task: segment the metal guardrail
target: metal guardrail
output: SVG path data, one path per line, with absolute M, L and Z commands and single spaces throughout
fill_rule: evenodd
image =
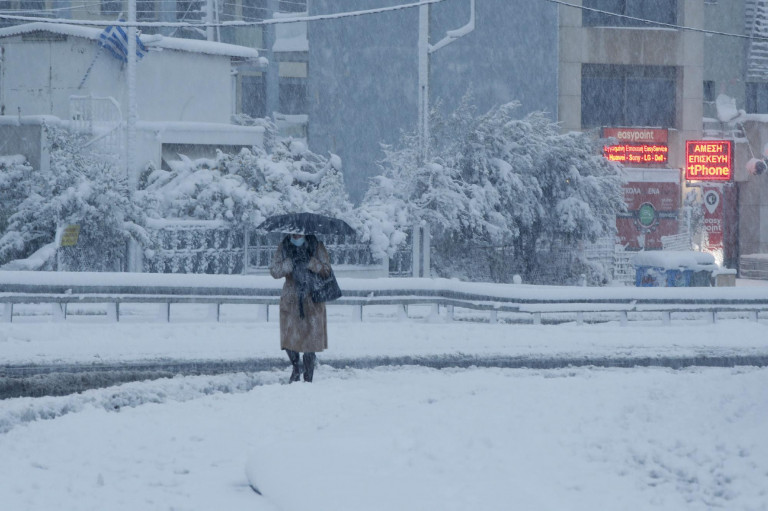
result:
M 718 288 L 691 288 L 687 294 L 676 293 L 674 289 L 626 288 L 546 288 L 468 283 L 436 279 L 402 279 L 403 286 L 397 287 L 401 279 L 340 279 L 344 296 L 332 304 L 356 307 L 355 317 L 362 322 L 364 306 L 391 305 L 400 307 L 401 314 L 407 314 L 408 305 L 429 305 L 436 311 L 445 306 L 448 319 L 453 319 L 456 308 L 488 312 L 490 322 L 498 321 L 498 312 L 518 313 L 529 316 L 531 323 L 540 324 L 543 317 L 567 314 L 581 324 L 587 314 L 603 314 L 619 320 L 622 325 L 647 313 L 660 313 L 663 321 L 668 324 L 676 313 L 703 313 L 714 323 L 723 312 L 742 313 L 758 322 L 761 313 L 768 313 L 768 288 L 754 288 L 748 293 L 734 294 L 734 288 L 724 288 L 718 293 L 706 292 Z M 54 274 L 46 280 L 45 272 L 37 272 L 32 279 L 14 278 L 25 272 L 0 272 L 0 301 L 3 305 L 0 321 L 13 322 L 15 304 L 54 304 L 54 317 L 66 320 L 68 304 L 107 304 L 107 315 L 115 321 L 120 321 L 120 304 L 147 303 L 161 304 L 161 314 L 165 321 L 170 321 L 172 304 L 211 304 L 212 317 L 220 322 L 222 304 L 251 304 L 260 306 L 256 318 L 269 322 L 269 305 L 279 305 L 281 282 L 271 280 L 233 280 L 239 277 L 228 276 L 228 280 L 207 280 L 203 276 L 131 274 Z M 90 284 L 95 279 L 105 284 Z

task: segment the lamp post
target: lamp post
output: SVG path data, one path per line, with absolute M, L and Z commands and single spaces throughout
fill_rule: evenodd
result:
M 475 0 L 470 0 L 470 18 L 467 24 L 457 29 L 448 31 L 443 39 L 434 45 L 429 45 L 429 24 L 430 4 L 426 3 L 419 6 L 418 62 L 418 135 L 420 164 L 428 160 L 430 135 L 429 122 L 429 55 L 473 31 L 475 27 Z

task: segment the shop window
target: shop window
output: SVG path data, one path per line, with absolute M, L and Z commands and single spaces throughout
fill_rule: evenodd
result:
M 675 93 L 676 89 L 675 68 L 666 66 L 632 66 L 584 64 L 582 68 L 582 128 L 606 126 L 640 126 L 673 127 L 675 118 Z
M 587 10 L 582 10 L 582 26 L 634 27 L 641 26 L 653 26 L 640 20 L 647 20 L 670 24 L 677 24 L 677 0 L 583 0 L 582 6 L 606 12 L 598 12 Z M 638 19 L 626 18 L 612 15 L 607 13 L 614 13 Z
M 279 112 L 286 114 L 308 114 L 308 109 L 307 92 L 306 81 L 301 79 L 291 79 L 281 78 L 279 86 Z
M 241 91 L 240 98 L 240 112 L 255 118 L 261 118 L 266 117 L 266 89 L 264 75 L 240 75 L 240 81 Z

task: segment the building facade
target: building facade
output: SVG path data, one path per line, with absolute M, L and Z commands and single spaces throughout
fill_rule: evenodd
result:
M 384 156 L 380 145 L 397 143 L 402 132 L 416 132 L 419 107 L 418 54 L 419 8 L 412 8 L 365 16 L 357 16 L 312 23 L 308 27 L 309 50 L 309 143 L 315 152 L 329 151 L 342 156 L 347 184 L 353 198 L 360 199 L 368 186 L 368 180 L 381 172 L 377 164 Z M 521 114 L 544 109 L 557 118 L 557 9 L 554 4 L 524 0 L 482 0 L 476 2 L 475 29 L 429 55 L 429 105 L 441 105 L 445 113 L 451 113 L 468 90 L 472 90 L 478 113 L 484 113 L 495 106 L 518 100 L 521 104 Z M 470 17 L 470 0 L 451 0 L 429 7 L 429 43 L 434 45 L 450 31 L 466 25 Z M 309 15 L 326 14 L 350 10 L 350 2 L 343 0 L 310 0 Z M 355 11 L 403 4 L 401 0 L 361 0 L 353 3 Z
M 702 210 L 709 241 L 703 242 L 730 267 L 737 267 L 742 254 L 768 251 L 768 214 L 765 198 L 766 180 L 747 172 L 746 162 L 763 149 L 756 128 L 751 141 L 743 123 L 759 112 L 768 112 L 768 68 L 762 41 L 748 40 L 744 35 L 760 35 L 768 10 L 768 2 L 760 0 L 622 0 L 574 0 L 578 8 L 559 6 L 559 47 L 558 116 L 564 130 L 589 130 L 619 139 L 612 151 L 636 150 L 636 141 L 615 136 L 659 136 L 663 141 L 646 140 L 649 146 L 666 145 L 667 157 L 662 161 L 640 161 L 637 156 L 623 160 L 629 185 L 625 188 L 629 210 L 617 223 L 622 242 L 632 249 L 662 249 L 661 237 L 690 229 L 691 218 Z M 712 180 L 696 175 L 695 162 L 716 157 L 686 154 L 705 147 L 731 151 L 729 178 Z M 691 144 L 699 140 L 726 144 Z M 659 25 L 643 23 L 640 19 L 655 20 Z

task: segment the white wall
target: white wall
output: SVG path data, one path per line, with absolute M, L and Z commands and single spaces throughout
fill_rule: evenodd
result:
M 4 62 L 2 67 L 0 104 L 5 105 L 5 115 L 16 115 L 20 106 L 23 115 L 53 115 L 63 119 L 69 119 L 69 95 L 113 96 L 120 104 L 123 115 L 127 113 L 127 91 L 125 85 L 125 69 L 120 62 L 105 51 L 101 51 L 82 89 L 77 89 L 98 50 L 96 41 L 70 36 L 63 41 L 22 41 L 21 35 L 1 39 L 0 44 L 4 49 Z M 152 51 L 137 63 L 137 88 L 136 95 L 139 119 L 149 121 L 185 121 L 229 123 L 233 112 L 231 64 L 229 57 L 170 50 Z

